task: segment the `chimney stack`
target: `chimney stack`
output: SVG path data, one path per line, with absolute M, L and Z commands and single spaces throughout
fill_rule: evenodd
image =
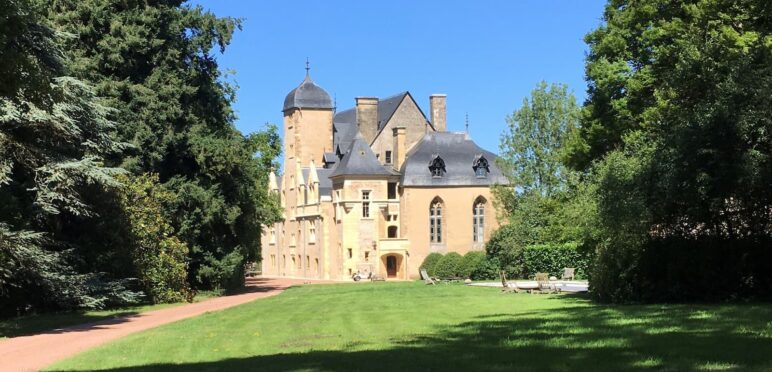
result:
M 356 114 L 357 126 L 360 132 L 369 144 L 371 144 L 377 134 L 378 118 L 378 97 L 356 97 Z
M 405 157 L 407 149 L 406 148 L 406 128 L 401 126 L 393 128 L 393 165 L 396 170 L 399 170 L 404 162 Z
M 447 131 L 446 116 L 446 94 L 432 94 L 430 97 L 430 101 L 431 121 L 434 127 L 437 132 L 443 132 Z

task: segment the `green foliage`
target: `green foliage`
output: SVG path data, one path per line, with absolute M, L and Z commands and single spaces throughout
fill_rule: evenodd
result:
M 546 272 L 553 276 L 560 278 L 564 272 L 564 268 L 576 268 L 575 274 L 577 279 L 586 279 L 589 266 L 589 260 L 588 256 L 579 250 L 577 243 L 565 243 L 563 244 L 553 244 L 537 245 L 526 247 L 523 251 L 523 260 L 524 264 L 522 277 L 526 278 L 530 278 L 538 272 Z
M 122 176 L 120 179 L 125 185 L 120 195 L 120 204 L 124 211 L 129 229 L 130 241 L 125 244 L 130 247 L 133 264 L 143 289 L 153 303 L 169 303 L 192 300 L 192 293 L 187 282 L 187 268 L 186 259 L 189 248 L 173 234 L 173 230 L 162 214 L 162 205 L 174 201 L 174 195 L 158 186 L 158 177 L 154 174 L 135 177 Z
M 543 80 L 531 93 L 531 99 L 525 98 L 522 107 L 507 118 L 508 130 L 501 135 L 499 165 L 519 192 L 529 193 L 534 191 L 545 197 L 550 197 L 559 192 L 566 189 L 569 173 L 560 160 L 563 156 L 562 149 L 568 137 L 578 126 L 580 112 L 573 94 L 569 93 L 566 85 L 552 83 L 549 87 Z
M 542 81 L 524 101 L 523 106 L 507 119 L 510 128 L 501 137 L 501 154 L 500 163 L 510 181 L 510 186 L 494 188 L 494 194 L 497 202 L 504 211 L 508 223 L 495 232 L 486 246 L 488 256 L 500 264 L 500 268 L 513 276 L 526 277 L 529 273 L 524 251 L 526 247 L 542 244 L 558 245 L 567 242 L 588 241 L 596 235 L 591 228 L 592 215 L 586 212 L 594 207 L 591 193 L 580 181 L 578 175 L 563 165 L 564 149 L 567 142 L 575 133 L 579 124 L 580 112 L 573 96 L 565 85 L 553 84 L 549 86 Z
M 99 103 L 91 85 L 64 75 L 67 60 L 63 58 L 56 33 L 43 22 L 39 10 L 27 1 L 7 1 L 2 4 L 3 23 L 0 27 L 0 43 L 4 48 L 0 60 L 0 144 L 0 286 L 0 313 L 23 313 L 40 309 L 89 308 L 102 307 L 113 303 L 137 301 L 137 293 L 126 288 L 130 283 L 124 278 L 114 278 L 100 271 L 84 270 L 81 265 L 83 258 L 72 241 L 73 220 L 88 219 L 99 213 L 88 201 L 91 191 L 102 192 L 119 186 L 114 177 L 123 170 L 104 165 L 105 159 L 120 152 L 125 145 L 113 140 L 114 126 L 108 119 L 108 109 Z
M 449 252 L 441 257 L 441 258 L 436 264 L 434 270 L 436 277 L 443 279 L 457 278 L 460 277 L 460 264 L 463 258 L 461 255 L 455 252 Z
M 766 18 L 768 2 L 752 1 L 729 3 L 716 0 L 697 2 L 663 3 L 653 0 L 639 2 L 611 1 L 604 12 L 605 24 L 585 37 L 591 49 L 587 59 L 587 75 L 590 84 L 581 127 L 570 143 L 572 165 L 587 172 L 586 177 L 597 195 L 598 253 L 593 272 L 593 294 L 604 302 L 656 299 L 658 289 L 640 284 L 642 273 L 652 272 L 650 265 L 678 270 L 680 259 L 665 263 L 649 259 L 649 254 L 662 243 L 674 250 L 673 258 L 690 251 L 694 241 L 707 241 L 719 248 L 729 244 L 742 256 L 755 258 L 755 242 L 771 237 L 772 175 L 772 97 L 768 92 L 772 79 L 772 42 Z M 732 276 L 735 293 L 723 293 L 728 299 L 740 294 L 766 296 L 768 289 L 763 285 L 747 287 L 738 276 Z M 722 272 L 720 257 L 703 258 L 706 272 Z M 766 283 L 772 272 L 752 271 L 756 273 L 751 282 Z M 702 250 L 701 255 L 720 254 L 722 248 Z M 694 294 L 683 286 L 679 287 L 684 299 Z M 702 298 L 717 298 L 711 293 L 705 292 Z M 669 298 L 678 298 L 672 291 Z
M 471 251 L 463 256 L 463 258 L 459 264 L 459 276 L 463 278 L 469 278 L 473 280 L 488 280 L 497 279 L 499 276 L 499 264 L 496 259 L 490 260 L 484 251 Z
M 420 266 L 418 270 L 425 269 L 430 277 L 436 277 L 436 265 L 440 260 L 443 256 L 441 253 L 433 252 L 428 255 Z
M 220 18 L 198 6 L 183 6 L 180 1 L 162 2 L 103 0 L 65 0 L 48 4 L 48 17 L 58 30 L 72 34 L 67 47 L 67 54 L 75 63 L 70 67 L 75 74 L 93 83 L 106 104 L 118 110 L 111 116 L 118 124 L 118 138 L 133 145 L 131 153 L 117 159 L 121 165 L 135 175 L 147 173 L 158 174 L 163 187 L 177 196 L 164 209 L 164 219 L 170 221 L 176 234 L 189 248 L 189 282 L 200 289 L 238 279 L 242 265 L 233 260 L 260 260 L 260 225 L 270 223 L 279 216 L 278 204 L 267 192 L 267 175 L 280 151 L 279 137 L 275 126 L 268 126 L 265 131 L 245 136 L 234 127 L 235 115 L 231 107 L 236 89 L 228 83 L 220 71 L 211 50 L 224 51 L 240 21 L 232 18 Z
M 465 254 L 462 259 L 458 265 L 458 272 L 460 277 L 465 278 L 471 278 L 473 274 L 478 268 L 482 264 L 486 257 L 485 252 L 479 251 L 470 251 Z

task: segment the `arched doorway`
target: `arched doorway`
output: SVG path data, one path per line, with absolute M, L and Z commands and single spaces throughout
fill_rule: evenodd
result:
M 397 257 L 393 255 L 390 255 L 386 257 L 386 265 L 387 277 L 389 278 L 393 278 L 397 277 L 398 268 L 397 263 Z

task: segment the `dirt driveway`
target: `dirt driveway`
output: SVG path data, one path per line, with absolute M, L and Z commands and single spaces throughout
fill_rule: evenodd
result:
M 22 336 L 0 341 L 0 371 L 37 371 L 53 363 L 83 351 L 130 334 L 205 313 L 224 309 L 258 299 L 277 295 L 291 285 L 325 283 L 321 281 L 309 281 L 301 279 L 277 278 L 249 278 L 247 282 L 247 287 L 244 293 L 214 298 L 205 301 L 128 316 L 54 330 L 29 336 Z

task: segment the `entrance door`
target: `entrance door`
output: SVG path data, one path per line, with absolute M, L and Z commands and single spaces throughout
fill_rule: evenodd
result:
M 397 276 L 397 260 L 395 256 L 386 256 L 387 275 L 389 278 L 393 278 Z

